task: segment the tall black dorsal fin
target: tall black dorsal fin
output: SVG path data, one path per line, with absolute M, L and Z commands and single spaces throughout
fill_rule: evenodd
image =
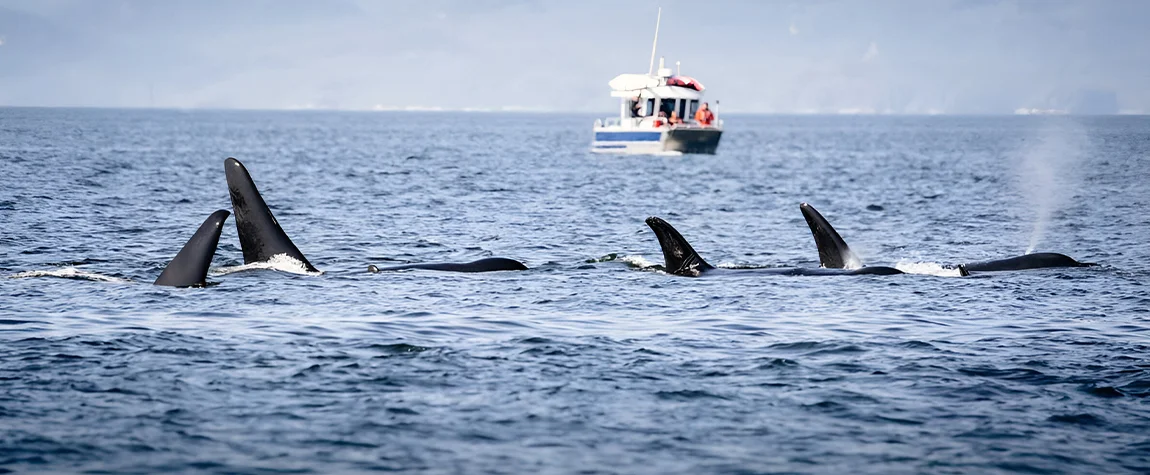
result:
M 154 285 L 182 287 L 199 286 L 206 286 L 206 276 L 216 250 L 223 225 L 230 213 L 225 210 L 217 210 L 204 221 L 196 232 L 171 261 L 154 283 Z
M 815 208 L 807 203 L 800 203 L 800 209 L 811 231 L 817 246 L 821 267 L 828 268 L 851 269 L 862 268 L 862 263 L 832 226 Z
M 665 267 L 667 272 L 676 275 L 697 276 L 702 272 L 714 268 L 702 259 L 698 254 L 679 232 L 668 223 L 660 218 L 656 217 L 650 217 L 646 219 L 646 223 L 656 234 L 660 243 L 665 259 Z
M 284 254 L 303 263 L 309 272 L 318 272 L 292 242 L 280 226 L 261 196 L 244 165 L 234 158 L 227 158 L 225 162 L 225 170 L 229 191 L 245 264 L 266 261 L 275 255 Z

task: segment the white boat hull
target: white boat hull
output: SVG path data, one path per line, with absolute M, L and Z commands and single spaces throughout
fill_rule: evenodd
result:
M 597 153 L 622 154 L 681 154 L 685 153 L 704 154 L 715 154 L 723 131 L 719 128 L 685 127 L 640 130 L 618 127 L 595 127 L 591 151 Z

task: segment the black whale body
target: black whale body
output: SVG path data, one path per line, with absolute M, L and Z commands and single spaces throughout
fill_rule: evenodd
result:
M 517 260 L 496 257 L 494 258 L 487 258 L 465 263 L 431 263 L 409 264 L 385 267 L 369 266 L 368 271 L 372 273 L 417 269 L 428 270 L 471 273 L 480 272 L 505 271 L 516 271 L 527 270 L 526 266 Z
M 1066 255 L 1058 253 L 1032 253 L 1004 259 L 985 261 L 965 264 L 961 265 L 970 272 L 1012 271 L 1045 268 L 1076 267 L 1086 267 L 1097 266 L 1097 264 L 1080 262 Z
M 872 267 L 863 266 L 862 262 L 833 227 L 813 206 L 805 202 L 798 205 L 809 227 L 816 244 L 820 261 L 820 267 L 827 269 L 853 269 L 855 274 L 868 274 L 887 275 L 904 273 L 893 268 L 880 266 Z M 961 273 L 966 276 L 965 271 Z
M 670 224 L 658 217 L 648 217 L 645 222 L 655 233 L 660 243 L 664 256 L 666 272 L 676 275 L 694 277 L 705 275 L 730 274 L 751 274 L 805 276 L 860 275 L 887 275 L 902 274 L 903 272 L 891 267 L 865 267 L 858 269 L 794 268 L 718 269 L 704 261 L 680 233 Z
M 1034 253 L 1003 259 L 961 264 L 949 267 L 958 269 L 963 277 L 973 272 L 1011 271 L 1046 268 L 1073 267 L 1089 267 L 1097 264 L 1080 262 L 1066 255 L 1057 253 Z M 840 268 L 852 261 L 859 262 L 857 258 L 830 224 L 810 204 L 802 203 L 800 207 L 814 236 L 819 253 L 821 266 L 829 268 Z
M 283 254 L 302 262 L 308 271 L 317 273 L 317 270 L 294 244 L 283 230 L 263 199 L 245 166 L 235 158 L 228 158 L 225 162 L 225 171 L 245 264 L 266 261 L 276 255 Z M 503 258 L 489 258 L 467 263 L 437 263 L 411 264 L 381 268 L 374 266 L 369 267 L 370 272 L 375 272 L 411 269 L 419 269 L 456 272 L 476 272 L 526 270 L 526 266 L 515 260 Z

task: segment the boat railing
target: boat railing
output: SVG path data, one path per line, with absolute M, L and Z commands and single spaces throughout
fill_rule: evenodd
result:
M 694 122 L 686 122 L 670 127 L 677 128 L 716 128 L 721 129 L 723 126 L 723 119 L 716 119 L 712 125 L 708 126 L 704 126 Z M 594 125 L 596 128 L 609 127 L 617 127 L 621 125 L 623 120 L 617 117 L 610 117 L 608 118 L 596 119 Z M 630 118 L 626 119 L 630 126 L 638 126 L 642 124 L 642 118 Z M 664 127 L 670 126 L 665 123 Z
M 618 117 L 607 117 L 609 118 L 596 119 L 595 124 L 596 127 L 618 127 L 624 125 L 632 127 L 641 126 L 643 118 L 632 118 L 622 119 Z
M 713 129 L 721 129 L 723 126 L 723 121 L 720 119 L 716 119 L 712 125 L 701 125 L 696 122 L 686 122 L 679 124 L 677 124 L 670 127 L 674 128 L 705 129 L 715 128 Z

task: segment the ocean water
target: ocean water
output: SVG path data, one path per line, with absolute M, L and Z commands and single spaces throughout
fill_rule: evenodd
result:
M 508 114 L 170 111 L 0 108 L 0 473 L 342 473 L 385 470 L 443 473 L 1147 473 L 1150 463 L 1150 117 L 830 117 L 729 116 L 718 156 L 628 157 L 589 154 L 591 116 Z M 204 219 L 215 209 L 230 209 L 222 162 L 231 155 L 244 162 L 283 227 L 322 275 L 244 268 L 233 220 L 225 228 L 207 289 L 172 289 L 149 285 Z M 727 276 L 692 279 L 664 274 L 658 242 L 642 220 L 655 214 L 674 224 L 712 264 L 817 267 L 815 247 L 797 204 L 816 205 L 867 263 L 917 272 L 898 276 Z M 1101 266 L 955 276 L 941 265 L 1018 255 L 1031 250 L 1064 253 Z M 532 270 L 471 275 L 415 271 L 369 274 L 368 265 L 471 260 L 491 256 L 518 258 Z

